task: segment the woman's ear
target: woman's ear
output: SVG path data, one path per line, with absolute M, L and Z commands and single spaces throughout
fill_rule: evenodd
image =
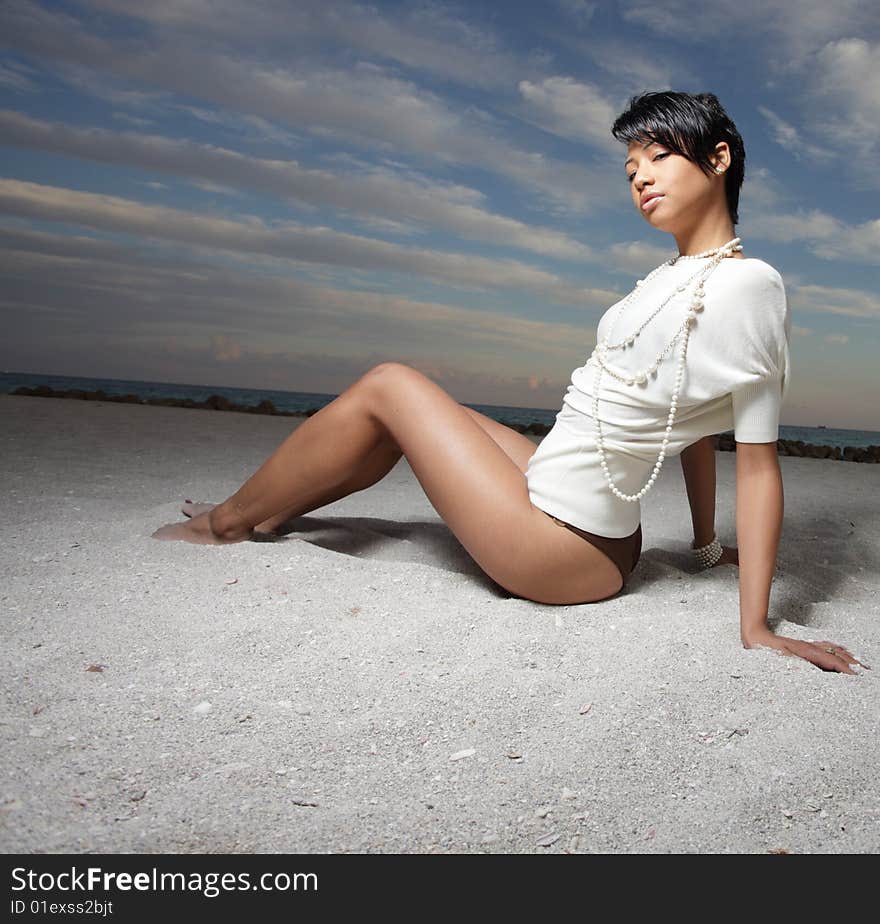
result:
M 728 142 L 719 142 L 716 147 L 715 155 L 713 159 L 714 167 L 717 173 L 723 173 L 729 168 L 731 161 L 731 157 Z

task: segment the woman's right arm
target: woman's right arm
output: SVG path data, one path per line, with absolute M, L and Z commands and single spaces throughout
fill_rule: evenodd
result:
M 691 513 L 694 535 L 693 548 L 700 548 L 710 544 L 715 536 L 716 478 L 716 453 L 714 436 L 709 435 L 698 440 L 684 449 L 679 456 L 684 477 Z M 715 565 L 730 564 L 738 565 L 738 553 L 735 547 L 722 546 L 722 554 Z
M 716 475 L 716 463 L 713 436 L 707 436 L 698 440 L 684 449 L 679 456 L 684 478 L 691 512 L 694 535 L 694 546 L 698 548 L 710 544 L 715 535 Z

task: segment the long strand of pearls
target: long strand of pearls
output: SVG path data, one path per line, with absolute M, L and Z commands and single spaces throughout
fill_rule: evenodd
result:
M 736 237 L 720 247 L 695 255 L 679 255 L 661 264 L 644 279 L 638 281 L 635 289 L 620 303 L 601 344 L 598 344 L 591 357 L 597 369 L 594 384 L 593 416 L 596 426 L 596 438 L 600 461 L 608 485 L 613 494 L 624 501 L 637 502 L 647 494 L 659 475 L 674 422 L 683 375 L 691 326 L 695 323 L 697 313 L 703 310 L 703 282 L 723 259 L 742 249 L 740 237 Z M 607 463 L 598 407 L 601 376 L 603 370 L 629 385 L 642 385 L 647 381 L 648 375 L 656 373 L 657 367 L 681 336 L 682 345 L 664 438 L 651 475 L 640 491 L 633 495 L 623 494 L 613 482 Z M 649 321 L 657 315 L 677 292 L 684 291 L 693 279 L 700 277 L 684 321 L 670 342 L 646 370 L 622 377 L 609 368 L 605 361 L 608 351 L 630 347 Z M 639 289 L 664 268 L 675 264 L 680 260 L 696 260 L 712 256 L 710 263 L 674 291 L 634 333 L 613 346 L 609 340 L 609 335 L 623 310 Z

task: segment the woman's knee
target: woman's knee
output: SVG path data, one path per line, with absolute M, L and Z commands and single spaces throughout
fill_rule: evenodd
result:
M 378 410 L 382 406 L 388 395 L 392 396 L 400 390 L 412 385 L 414 378 L 421 377 L 421 373 L 411 367 L 404 364 L 392 361 L 387 361 L 379 364 L 366 373 L 357 383 L 362 394 L 368 394 L 368 403 L 372 411 Z
M 374 389 L 386 386 L 406 371 L 411 371 L 409 367 L 397 362 L 390 361 L 380 363 L 369 370 L 354 384 L 361 389 Z
M 402 373 L 413 371 L 411 367 L 395 361 L 385 361 L 375 366 L 366 373 L 362 378 L 373 378 L 379 376 L 383 376 L 398 375 Z

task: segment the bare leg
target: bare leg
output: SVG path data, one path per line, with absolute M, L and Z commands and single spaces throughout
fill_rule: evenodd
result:
M 387 475 L 395 466 L 403 454 L 393 441 L 389 440 L 379 445 L 364 461 L 359 471 L 341 485 L 333 487 L 322 495 L 314 498 L 306 508 L 299 503 L 287 507 L 281 511 L 272 515 L 254 527 L 255 532 L 271 534 L 284 524 L 295 517 L 300 516 L 344 498 L 355 492 L 363 490 L 375 484 Z M 194 518 L 209 512 L 217 505 L 186 502 L 181 509 L 186 515 Z
M 391 470 L 403 454 L 390 435 L 374 423 L 353 432 L 349 425 L 358 382 L 335 400 L 301 423 L 250 479 L 224 503 L 196 513 L 188 523 L 174 524 L 160 528 L 152 536 L 161 539 L 177 539 L 206 544 L 220 544 L 250 538 L 254 531 L 270 532 L 291 518 L 305 514 L 374 484 Z M 313 479 L 311 485 L 304 484 L 311 472 Z M 253 517 L 265 514 L 252 526 Z M 297 497 L 294 503 L 289 502 L 290 497 Z
M 209 512 L 184 523 L 161 528 L 158 537 L 212 543 L 235 542 L 251 537 L 254 527 L 282 511 L 302 512 L 313 508 L 361 472 L 366 459 L 389 437 L 400 447 L 435 509 L 483 570 L 499 584 L 515 594 L 546 603 L 588 602 L 614 595 L 621 587 L 621 577 L 614 563 L 598 549 L 557 525 L 530 501 L 524 473 L 463 407 L 432 381 L 415 370 L 397 363 L 381 363 L 333 402 L 303 423 L 235 494 Z
M 273 515 L 254 527 L 255 532 L 271 534 L 295 517 L 303 515 L 372 486 L 385 477 L 395 466 L 403 454 L 395 442 L 389 439 L 385 444 L 378 446 L 365 461 L 361 470 L 343 484 L 331 490 L 306 510 L 300 510 L 297 504 Z M 461 405 L 464 411 L 486 431 L 525 475 L 529 459 L 537 447 L 528 437 L 471 408 Z M 186 501 L 181 509 L 186 516 L 191 517 L 210 512 L 216 504 L 194 503 Z

